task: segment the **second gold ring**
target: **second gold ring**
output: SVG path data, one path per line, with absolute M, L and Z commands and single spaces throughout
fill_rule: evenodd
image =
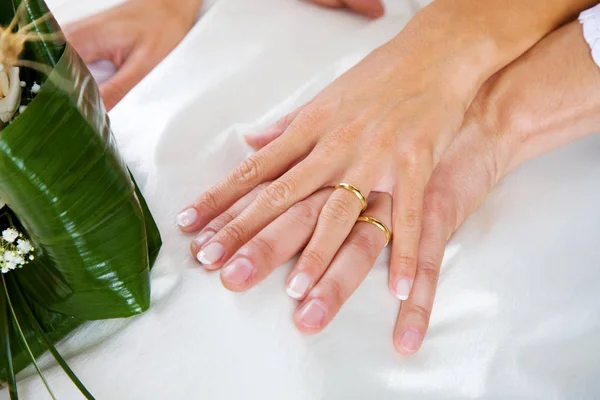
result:
M 347 183 L 341 183 L 337 185 L 336 184 L 335 189 L 344 189 L 352 193 L 360 200 L 362 208 L 362 212 L 363 212 L 367 209 L 368 205 L 367 200 L 360 190 L 355 186 L 351 184 Z
M 382 222 L 378 219 L 373 217 L 365 216 L 360 216 L 357 221 L 358 222 L 366 222 L 371 224 L 382 230 L 386 237 L 386 243 L 384 247 L 385 247 L 389 244 L 392 239 L 392 233 L 388 227 Z

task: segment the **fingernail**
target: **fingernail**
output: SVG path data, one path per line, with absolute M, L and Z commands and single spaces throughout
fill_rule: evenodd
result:
M 201 250 L 197 255 L 197 259 L 204 265 L 211 265 L 219 261 L 223 255 L 225 250 L 223 246 L 220 243 L 216 242 L 210 244 Z
M 411 284 L 409 280 L 405 278 L 401 278 L 397 280 L 395 290 L 396 297 L 401 300 L 405 300 L 408 298 L 411 288 Z
M 215 236 L 215 232 L 209 231 L 208 231 L 199 235 L 195 238 L 193 239 L 193 243 L 196 248 L 202 248 L 203 245 L 208 242 L 211 238 Z
M 181 227 L 188 227 L 195 223 L 198 217 L 198 213 L 196 209 L 194 208 L 189 208 L 178 214 L 176 218 L 177 224 Z
M 224 268 L 221 272 L 222 277 L 228 281 L 235 285 L 239 285 L 245 282 L 249 279 L 253 272 L 254 268 L 252 264 L 248 259 L 242 258 L 238 258 Z
M 291 297 L 295 299 L 301 299 L 306 293 L 311 283 L 310 279 L 307 274 L 302 273 L 298 273 L 297 275 L 292 278 L 289 284 L 286 289 L 286 293 Z
M 409 329 L 404 332 L 401 338 L 401 345 L 404 350 L 409 353 L 414 353 L 419 349 L 422 338 L 420 333 L 417 330 Z
M 314 299 L 305 304 L 300 311 L 299 316 L 299 321 L 305 326 L 311 328 L 318 328 L 322 326 L 324 322 L 327 313 L 327 309 L 324 303 L 318 299 Z

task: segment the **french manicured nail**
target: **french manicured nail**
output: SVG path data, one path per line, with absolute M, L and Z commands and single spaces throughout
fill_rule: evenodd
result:
M 193 243 L 196 248 L 202 248 L 202 246 L 208 242 L 211 238 L 215 236 L 216 233 L 211 231 L 207 231 L 199 235 L 195 238 L 193 239 Z
M 215 242 L 210 244 L 201 250 L 197 255 L 198 261 L 204 265 L 211 265 L 219 261 L 223 256 L 225 251 L 223 246 L 219 242 Z
M 404 332 L 401 338 L 401 346 L 406 352 L 410 353 L 414 353 L 419 349 L 421 342 L 422 338 L 421 334 L 417 331 L 412 329 L 409 329 Z
M 411 284 L 409 280 L 405 278 L 401 278 L 397 280 L 395 290 L 396 297 L 401 300 L 406 300 L 409 296 L 409 295 L 411 288 Z
M 235 285 L 240 285 L 247 281 L 251 276 L 254 270 L 252 263 L 246 258 L 238 258 L 224 268 L 221 272 L 222 277 L 228 281 Z
M 317 299 L 313 299 L 303 306 L 299 314 L 299 321 L 305 326 L 311 328 L 320 328 L 323 324 L 327 313 L 327 309 L 325 305 L 322 301 Z
M 198 218 L 198 214 L 197 210 L 193 208 L 189 208 L 178 214 L 176 218 L 177 224 L 181 227 L 188 227 L 194 224 Z
M 298 273 L 297 275 L 292 278 L 289 284 L 286 289 L 286 293 L 291 297 L 295 299 L 300 299 L 304 297 L 311 283 L 310 278 L 306 274 L 302 273 Z

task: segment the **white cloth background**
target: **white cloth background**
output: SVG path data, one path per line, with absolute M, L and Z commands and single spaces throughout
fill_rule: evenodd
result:
M 165 246 L 153 274 L 153 306 L 145 315 L 125 321 L 107 321 L 87 325 L 59 346 L 76 372 L 99 400 L 204 399 L 284 399 L 288 400 L 494 398 L 584 399 L 600 397 L 600 250 L 600 137 L 596 136 L 556 151 L 519 169 L 501 183 L 478 212 L 467 221 L 448 246 L 429 334 L 420 353 L 407 359 L 394 353 L 391 336 L 399 304 L 386 290 L 386 252 L 370 275 L 327 330 L 318 336 L 303 336 L 295 330 L 290 317 L 296 304 L 284 294 L 283 283 L 290 265 L 281 268 L 257 288 L 243 294 L 231 294 L 220 285 L 218 275 L 202 271 L 188 253 L 189 238 L 179 233 L 173 221 L 180 208 L 224 175 L 249 153 L 239 134 L 266 124 L 304 102 L 369 51 L 398 32 L 418 8 L 418 2 L 394 0 L 386 17 L 373 23 L 347 13 L 326 11 L 295 0 L 218 0 L 205 14 L 186 40 L 111 113 L 115 134 L 125 157 L 142 186 L 162 232 Z M 114 3 L 108 0 L 53 0 L 49 2 L 60 21 L 65 22 Z M 45 363 L 48 379 L 59 399 L 81 398 L 58 367 Z M 20 387 L 24 399 L 49 399 L 37 377 L 24 375 Z M 5 389 L 0 398 L 9 398 Z

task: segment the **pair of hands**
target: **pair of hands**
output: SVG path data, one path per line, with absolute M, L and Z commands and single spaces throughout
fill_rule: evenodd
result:
M 366 276 L 387 241 L 382 232 L 373 225 L 355 222 L 361 213 L 361 204 L 351 192 L 331 189 L 339 182 L 351 182 L 369 198 L 369 207 L 364 214 L 379 219 L 394 231 L 388 289 L 403 301 L 394 334 L 394 344 L 399 352 L 410 355 L 420 348 L 429 323 L 445 246 L 450 237 L 508 171 L 526 160 L 586 134 L 600 126 L 600 101 L 590 100 L 600 87 L 600 74 L 592 60 L 578 24 L 573 23 L 547 36 L 542 42 L 487 81 L 470 104 L 457 102 L 453 88 L 441 81 L 445 75 L 439 70 L 402 62 L 397 55 L 411 52 L 405 48 L 381 47 L 305 105 L 265 131 L 246 136 L 249 144 L 258 150 L 223 181 L 211 188 L 178 216 L 178 223 L 184 232 L 198 232 L 190 249 L 207 270 L 221 269 L 222 284 L 232 291 L 245 291 L 267 277 L 272 270 L 303 251 L 286 284 L 287 294 L 301 302 L 293 315 L 296 326 L 305 333 L 318 333 L 329 323 Z
M 160 62 L 182 41 L 196 21 L 202 0 L 185 0 L 178 2 L 163 0 L 127 0 L 124 4 L 65 27 L 65 33 L 69 41 L 76 49 L 86 64 L 102 60 L 111 61 L 118 72 L 112 78 L 99 86 L 106 107 L 109 111 Z M 384 11 L 380 0 L 310 0 L 319 5 L 335 8 L 348 8 L 372 18 L 380 17 Z

